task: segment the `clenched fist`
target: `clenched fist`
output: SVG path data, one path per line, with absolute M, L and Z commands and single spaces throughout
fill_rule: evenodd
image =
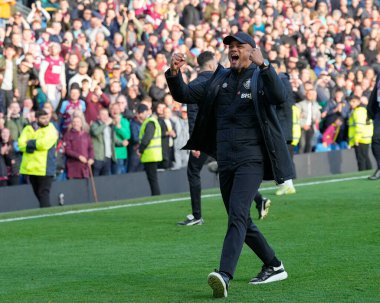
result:
M 178 53 L 174 53 L 171 59 L 170 66 L 170 70 L 172 74 L 172 75 L 176 75 L 181 67 L 186 63 L 186 57 L 184 54 Z

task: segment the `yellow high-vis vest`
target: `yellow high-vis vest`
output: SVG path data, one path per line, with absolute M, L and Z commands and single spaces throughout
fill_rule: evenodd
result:
M 358 143 L 365 144 L 369 144 L 372 142 L 373 128 L 373 121 L 367 117 L 367 111 L 365 107 L 359 106 L 353 110 L 349 118 L 349 127 L 348 131 L 349 141 L 349 146 L 354 146 Z
M 297 146 L 300 140 L 301 136 L 300 114 L 300 109 L 295 105 L 293 105 L 292 108 L 292 138 L 293 136 L 292 144 L 293 146 Z
M 163 159 L 162 151 L 162 147 L 161 128 L 158 121 L 156 117 L 150 116 L 152 117 L 147 118 L 143 123 L 140 130 L 139 137 L 140 143 L 145 133 L 146 126 L 149 122 L 153 122 L 155 126 L 155 130 L 153 138 L 151 140 L 146 148 L 143 152 L 140 159 L 141 163 L 156 162 L 161 162 Z

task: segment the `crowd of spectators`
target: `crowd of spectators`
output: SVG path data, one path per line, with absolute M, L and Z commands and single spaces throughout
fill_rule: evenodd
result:
M 295 100 L 301 111 L 302 138 L 298 149 L 299 153 L 343 148 L 347 148 L 347 123 L 350 113 L 349 99 L 355 96 L 365 105 L 380 70 L 380 6 L 378 0 L 225 0 L 136 0 L 128 1 L 54 0 L 34 1 L 24 2 L 32 9 L 26 17 L 15 10 L 13 1 L 0 1 L 0 129 L 1 133 L 0 184 L 18 184 L 21 179 L 17 177 L 21 154 L 18 150 L 17 140 L 23 127 L 35 120 L 34 111 L 41 108 L 48 112 L 60 135 L 57 145 L 57 179 L 88 177 L 86 161 L 92 160 L 94 175 L 118 174 L 142 170 L 136 151 L 138 147 L 139 116 L 136 109 L 142 103 L 153 109 L 163 122 L 166 149 L 162 169 L 176 169 L 187 165 L 187 153 L 180 150 L 188 136 L 186 107 L 174 101 L 167 88 L 164 74 L 173 51 L 185 53 L 188 63 L 183 71 L 185 80 L 189 81 L 197 76 L 196 56 L 207 50 L 213 52 L 221 65 L 228 66 L 227 49 L 221 40 L 225 35 L 242 30 L 252 35 L 266 58 L 280 66 L 280 71 L 288 73 Z M 334 122 L 339 126 L 333 137 L 322 135 Z

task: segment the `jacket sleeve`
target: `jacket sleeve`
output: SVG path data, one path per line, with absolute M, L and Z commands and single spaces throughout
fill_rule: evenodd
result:
M 100 135 L 104 130 L 104 129 L 106 126 L 105 124 L 101 124 L 97 122 L 96 122 L 92 124 L 91 123 L 90 130 L 90 134 L 95 137 Z
M 140 143 L 139 150 L 140 153 L 144 153 L 143 152 L 150 142 L 154 136 L 155 129 L 155 125 L 153 122 L 149 122 L 146 126 L 145 131 Z
M 183 80 L 180 70 L 177 75 L 173 76 L 169 68 L 165 73 L 165 75 L 168 85 L 170 91 L 173 97 L 177 102 L 184 103 L 192 104 L 193 103 L 197 103 L 201 102 L 204 98 L 206 94 L 208 81 L 203 82 L 199 83 L 193 83 L 189 85 L 185 84 Z
M 281 104 L 287 101 L 287 91 L 281 80 L 272 66 L 268 66 L 270 67 L 265 70 L 260 71 L 260 75 L 263 82 L 263 89 L 266 96 L 266 100 L 271 104 L 276 105 Z
M 367 111 L 369 118 L 374 119 L 374 118 L 376 114 L 376 106 L 378 106 L 377 99 L 377 87 L 380 80 L 380 74 L 378 74 L 375 84 L 374 88 L 371 93 L 367 107 Z M 378 109 L 379 111 L 380 109 L 380 108 Z
M 20 151 L 24 153 L 25 151 L 26 153 L 27 143 L 30 140 L 29 135 L 31 127 L 32 126 L 26 126 L 21 133 L 19 138 L 18 139 L 18 146 Z
M 107 108 L 108 108 L 108 107 L 110 103 L 110 99 L 107 94 L 103 93 L 102 94 L 100 97 L 100 101 L 103 106 Z
M 124 140 L 129 140 L 131 136 L 129 121 L 124 118 L 122 118 L 121 121 L 121 127 L 119 128 L 118 129 L 115 125 L 115 131 L 118 136 Z
M 58 139 L 58 133 L 55 127 L 51 124 L 49 124 L 49 125 L 41 138 L 37 138 L 36 143 L 36 149 L 39 151 L 48 150 L 56 144 Z
M 17 69 L 16 60 L 11 61 L 13 62 L 13 88 L 14 90 L 19 88 L 18 81 Z
M 191 135 L 193 131 L 197 115 L 198 111 L 198 105 L 194 104 L 189 104 L 187 108 L 188 115 L 189 133 Z

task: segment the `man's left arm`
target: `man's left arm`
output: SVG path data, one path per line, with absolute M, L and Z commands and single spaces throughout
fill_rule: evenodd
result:
M 287 101 L 287 91 L 280 78 L 277 74 L 273 66 L 264 64 L 266 60 L 264 58 L 261 52 L 260 48 L 256 47 L 257 48 L 253 48 L 250 54 L 250 60 L 260 68 L 260 76 L 262 80 L 263 84 L 263 89 L 266 99 L 269 103 L 273 105 L 277 105 L 283 103 Z M 257 93 L 260 94 L 260 92 Z
M 271 104 L 276 105 L 281 104 L 287 102 L 288 97 L 288 93 L 286 89 L 281 80 L 272 66 L 270 66 L 264 70 L 260 70 L 260 74 L 263 84 L 263 90 L 267 100 Z

